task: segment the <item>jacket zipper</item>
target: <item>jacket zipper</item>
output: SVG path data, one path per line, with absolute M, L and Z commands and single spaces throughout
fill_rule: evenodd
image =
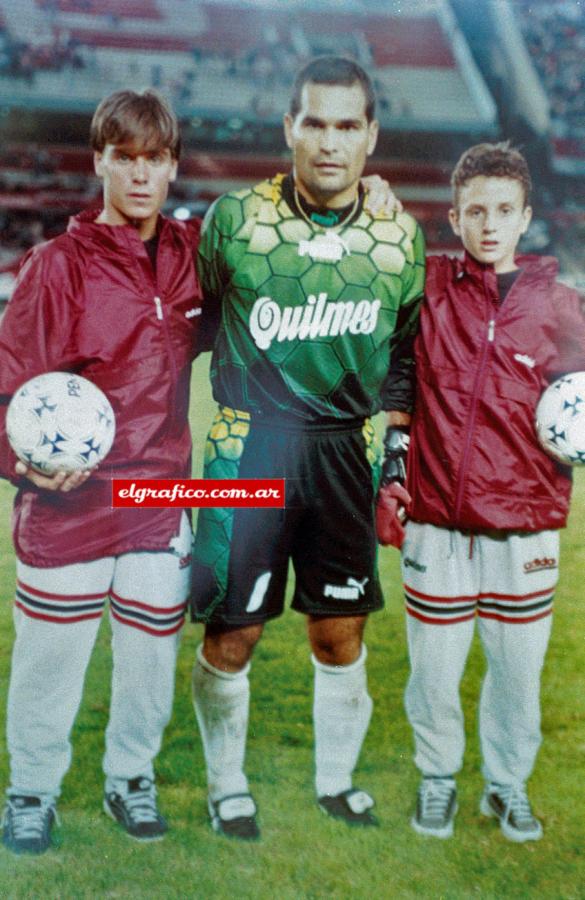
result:
M 154 294 L 153 298 L 156 314 L 156 318 L 162 325 L 169 366 L 172 376 L 173 382 L 177 383 L 178 372 L 176 362 L 174 355 L 166 316 L 164 315 L 162 299 L 158 294 Z M 145 277 L 145 272 L 143 267 L 137 259 L 136 263 L 142 283 L 147 290 L 157 289 L 157 281 L 151 266 L 148 267 L 152 273 L 151 278 Z M 131 243 L 130 250 L 135 255 L 135 247 Z
M 495 337 L 496 314 L 494 311 L 487 324 L 487 328 L 483 342 L 481 354 L 474 381 L 471 406 L 467 425 L 465 441 L 461 465 L 459 470 L 458 485 L 455 506 L 455 520 L 459 521 L 463 499 L 466 477 L 471 450 L 472 440 L 483 378 L 489 351 L 494 341 Z M 490 307 L 493 305 L 485 289 L 485 279 L 484 281 L 484 290 Z
M 458 521 L 463 503 L 463 492 L 465 488 L 465 480 L 471 449 L 471 445 L 479 401 L 480 387 L 487 362 L 488 352 L 495 339 L 496 333 L 496 321 L 502 308 L 502 303 L 493 311 L 492 316 L 488 323 L 487 332 L 483 345 L 481 357 L 473 386 L 473 394 L 461 464 L 455 501 L 455 516 Z M 506 295 L 505 303 L 509 306 L 510 302 L 510 297 L 516 289 L 519 281 L 522 277 L 522 272 L 518 277 Z M 484 276 L 484 290 L 489 305 L 493 306 L 485 287 L 485 274 Z
M 163 313 L 163 307 L 161 299 L 159 296 L 155 296 L 154 300 L 156 311 L 156 318 L 162 323 L 162 327 L 169 363 L 169 367 L 173 376 L 173 381 L 176 382 L 178 373 L 177 368 L 176 361 L 173 353 L 172 344 L 169 331 L 167 319 Z

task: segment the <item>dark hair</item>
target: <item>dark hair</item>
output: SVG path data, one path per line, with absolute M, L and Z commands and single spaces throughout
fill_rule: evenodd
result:
M 452 172 L 451 179 L 454 207 L 458 206 L 460 189 L 475 176 L 497 177 L 507 177 L 518 181 L 523 189 L 525 206 L 528 204 L 532 187 L 532 183 L 527 163 L 521 152 L 511 146 L 509 141 L 495 143 L 484 143 L 473 146 L 463 153 Z
M 117 145 L 129 142 L 136 142 L 146 149 L 156 151 L 168 148 L 173 158 L 178 159 L 180 155 L 181 141 L 177 118 L 164 97 L 155 90 L 150 89 L 139 93 L 129 90 L 118 90 L 101 101 L 94 114 L 90 130 L 90 144 L 95 151 L 102 152 L 107 143 Z
M 341 85 L 349 87 L 357 83 L 361 86 L 365 97 L 365 112 L 368 122 L 372 121 L 375 115 L 375 108 L 376 98 L 371 80 L 362 67 L 352 60 L 343 57 L 331 56 L 325 56 L 316 58 L 304 66 L 297 75 L 294 82 L 289 111 L 290 116 L 294 119 L 300 110 L 302 101 L 302 91 L 306 83 L 333 85 Z

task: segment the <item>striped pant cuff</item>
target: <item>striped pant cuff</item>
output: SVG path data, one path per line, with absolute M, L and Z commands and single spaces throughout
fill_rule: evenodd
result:
M 107 593 L 102 593 L 82 595 L 64 595 L 42 591 L 31 587 L 18 579 L 15 596 L 15 605 L 26 615 L 31 618 L 48 622 L 63 624 L 71 624 L 101 617 L 107 598 Z
M 112 616 L 120 623 L 155 636 L 168 636 L 176 633 L 184 624 L 186 605 L 186 601 L 168 608 L 156 607 L 124 598 L 112 592 L 111 597 L 111 608 Z

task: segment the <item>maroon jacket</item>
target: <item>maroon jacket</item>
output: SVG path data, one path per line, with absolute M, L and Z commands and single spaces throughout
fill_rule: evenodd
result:
M 416 347 L 417 394 L 413 419 L 407 488 L 413 499 L 410 513 L 412 520 L 477 532 L 492 529 L 534 531 L 565 526 L 571 489 L 570 470 L 549 458 L 536 442 L 534 411 L 543 390 L 552 380 L 570 371 L 585 370 L 585 324 L 577 293 L 555 281 L 559 266 L 553 258 L 520 257 L 517 262 L 522 271 L 500 306 L 495 271 L 467 256 L 463 261 L 442 257 L 428 257 L 425 292 Z
M 116 416 L 116 437 L 110 454 L 83 486 L 67 494 L 38 490 L 26 479 L 20 480 L 13 516 L 13 537 L 18 558 L 28 564 L 47 568 L 135 550 L 162 550 L 178 531 L 181 509 L 111 509 L 111 477 L 185 478 L 190 475 L 191 442 L 188 416 L 190 375 L 201 296 L 194 263 L 199 223 L 180 224 L 160 217 L 156 277 L 141 239 L 133 227 L 95 224 L 95 211 L 72 218 L 66 233 L 33 249 L 24 260 L 11 300 L 0 325 L 0 475 L 13 481 L 15 459 L 5 436 L 5 410 L 11 395 L 24 381 L 43 372 L 58 370 L 76 372 L 92 381 L 108 395 Z

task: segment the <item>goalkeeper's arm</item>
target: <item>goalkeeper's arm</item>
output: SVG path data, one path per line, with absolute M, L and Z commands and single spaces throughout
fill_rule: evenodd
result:
M 383 442 L 384 448 L 384 456 L 376 508 L 376 527 L 378 538 L 381 544 L 394 546 L 400 549 L 404 539 L 404 523 L 407 509 L 411 499 L 404 486 L 406 475 L 406 463 L 409 441 L 410 413 L 394 411 L 388 413 L 388 422 Z

